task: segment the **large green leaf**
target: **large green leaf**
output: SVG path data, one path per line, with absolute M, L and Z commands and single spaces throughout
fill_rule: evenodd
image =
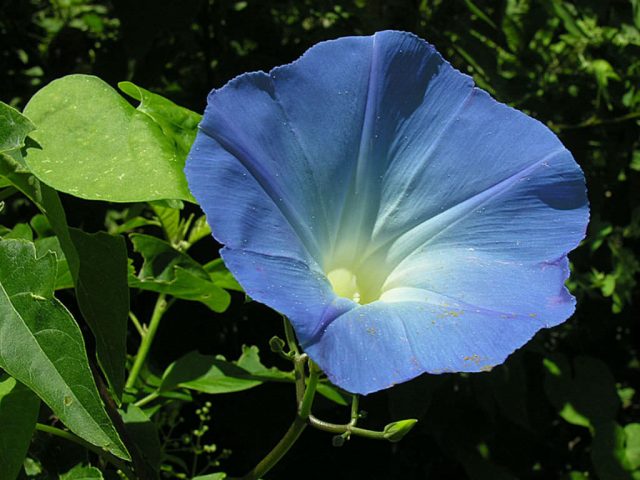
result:
M 71 227 L 69 231 L 73 245 L 77 253 L 76 290 L 77 298 L 80 309 L 96 338 L 96 351 L 98 360 L 116 396 L 120 395 L 124 386 L 126 351 L 126 334 L 129 309 L 128 262 L 126 244 L 123 236 L 113 236 L 103 232 L 90 234 Z
M 0 174 L 6 178 L 19 190 L 23 193 L 44 213 L 57 237 L 66 260 L 67 266 L 75 287 L 81 311 L 96 338 L 96 351 L 101 366 L 116 398 L 120 396 L 124 386 L 125 350 L 126 326 L 129 306 L 128 302 L 126 246 L 122 238 L 108 236 L 104 234 L 93 236 L 76 232 L 73 236 L 67 224 L 65 212 L 57 192 L 30 174 L 14 159 L 6 155 L 0 154 Z M 57 280 L 57 286 L 67 281 L 63 276 Z M 95 266 L 104 266 L 105 270 L 101 271 Z
M 169 294 L 178 298 L 198 301 L 204 304 L 214 311 L 219 312 L 225 311 L 231 301 L 229 293 L 212 281 L 210 275 L 194 260 L 190 256 L 175 249 L 168 243 L 156 237 L 140 234 L 131 234 L 131 239 L 135 250 L 141 253 L 144 259 L 143 265 L 137 277 L 133 275 L 129 275 L 129 285 L 135 288 Z
M 25 109 L 25 113 L 38 127 L 31 135 L 42 149 L 30 149 L 25 160 L 31 171 L 42 181 L 58 190 L 86 199 L 119 202 L 130 202 L 166 199 L 179 199 L 193 201 L 183 172 L 185 157 L 172 138 L 166 136 L 161 126 L 147 114 L 137 110 L 107 84 L 96 77 L 84 75 L 70 75 L 52 82 L 35 94 Z
M 91 373 L 81 332 L 71 315 L 53 295 L 56 277 L 56 256 L 50 252 L 37 259 L 34 244 L 18 240 L 5 240 L 0 243 L 0 367 L 30 388 L 45 402 L 68 428 L 87 441 L 125 459 L 130 458 L 104 409 Z
M 4 480 L 14 480 L 18 476 L 27 453 L 38 415 L 40 402 L 37 396 L 29 389 L 10 376 L 0 376 L 0 477 Z

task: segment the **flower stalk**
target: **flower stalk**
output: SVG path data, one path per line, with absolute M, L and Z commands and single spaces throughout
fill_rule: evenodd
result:
M 320 379 L 321 370 L 305 353 L 301 353 L 297 345 L 294 332 L 288 320 L 284 317 L 284 325 L 286 340 L 289 350 L 287 357 L 293 361 L 294 365 L 297 406 L 297 412 L 294 420 L 287 431 L 278 443 L 250 472 L 239 480 L 258 480 L 268 473 L 286 454 L 296 442 L 305 429 L 309 425 L 321 430 L 336 434 L 342 441 L 333 445 L 339 446 L 352 435 L 378 440 L 399 441 L 415 424 L 416 420 L 404 420 L 387 425 L 383 431 L 374 431 L 356 427 L 359 416 L 359 397 L 355 394 L 352 398 L 350 421 L 346 424 L 334 424 L 320 420 L 313 416 L 311 412 Z M 308 368 L 308 378 L 305 372 Z
M 307 355 L 299 353 L 291 327 L 285 328 L 288 343 L 294 354 L 296 394 L 298 405 L 296 417 L 285 434 L 274 448 L 248 473 L 241 480 L 257 480 L 261 478 L 267 473 L 282 459 L 295 443 L 307 426 L 318 385 L 320 370 L 313 362 L 309 361 Z M 308 361 L 309 374 L 308 381 L 305 377 L 305 365 Z M 285 320 L 285 326 L 289 324 Z

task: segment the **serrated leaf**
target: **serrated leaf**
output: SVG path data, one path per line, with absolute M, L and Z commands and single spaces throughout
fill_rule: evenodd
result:
M 119 202 L 132 202 L 165 199 L 178 199 L 193 201 L 183 171 L 185 158 L 176 148 L 175 142 L 164 134 L 161 127 L 148 115 L 137 110 L 105 82 L 96 77 L 85 75 L 69 75 L 52 82 L 36 93 L 25 108 L 25 113 L 38 127 L 31 135 L 42 149 L 30 149 L 25 159 L 30 169 L 40 180 L 58 190 L 86 199 Z
M 39 412 L 40 401 L 34 393 L 22 384 L 11 377 L 6 375 L 0 375 L 0 430 L 0 478 L 7 480 L 14 480 L 19 474 L 28 450 Z
M 101 472 L 96 467 L 77 465 L 68 472 L 60 475 L 59 480 L 103 480 L 103 476 Z
M 87 441 L 108 451 L 121 458 L 130 459 L 127 452 L 104 409 L 91 373 L 81 332 L 68 310 L 53 295 L 56 276 L 56 256 L 50 252 L 37 259 L 33 243 L 17 240 L 5 240 L 0 243 L 0 367 L 34 391 L 53 411 L 69 429 Z
M 156 237 L 140 234 L 132 234 L 130 237 L 136 251 L 142 254 L 144 261 L 143 265 L 137 277 L 129 275 L 129 286 L 135 288 L 169 294 L 180 299 L 199 301 L 215 312 L 221 312 L 227 309 L 230 302 L 230 294 L 211 281 L 209 275 L 202 266 L 186 254 L 175 249 L 168 243 Z

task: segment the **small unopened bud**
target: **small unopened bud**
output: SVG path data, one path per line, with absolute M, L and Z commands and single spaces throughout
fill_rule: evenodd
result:
M 276 336 L 274 336 L 269 340 L 269 344 L 271 351 L 275 353 L 279 353 L 283 352 L 285 345 L 285 341 L 280 338 Z
M 335 447 L 341 447 L 344 445 L 345 441 L 345 437 L 341 435 L 337 435 L 333 437 L 332 438 L 332 446 Z
M 394 443 L 399 441 L 414 427 L 417 422 L 417 419 L 405 419 L 407 420 L 402 420 L 391 423 L 385 426 L 384 431 L 383 429 L 384 438 Z

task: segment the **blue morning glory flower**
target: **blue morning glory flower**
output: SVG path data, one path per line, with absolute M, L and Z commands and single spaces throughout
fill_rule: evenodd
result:
M 493 99 L 467 76 L 454 69 L 431 45 L 411 34 L 387 31 L 368 37 L 348 37 L 317 44 L 296 61 L 270 71 L 243 74 L 209 95 L 208 105 L 185 169 L 190 187 L 206 214 L 226 265 L 252 298 L 273 308 L 290 318 L 303 348 L 335 384 L 355 393 L 370 393 L 427 373 L 489 370 L 530 339 L 539 329 L 560 324 L 574 312 L 575 301 L 563 285 L 569 274 L 567 255 L 583 238 L 588 218 L 585 182 L 581 169 L 555 135 L 541 123 Z

